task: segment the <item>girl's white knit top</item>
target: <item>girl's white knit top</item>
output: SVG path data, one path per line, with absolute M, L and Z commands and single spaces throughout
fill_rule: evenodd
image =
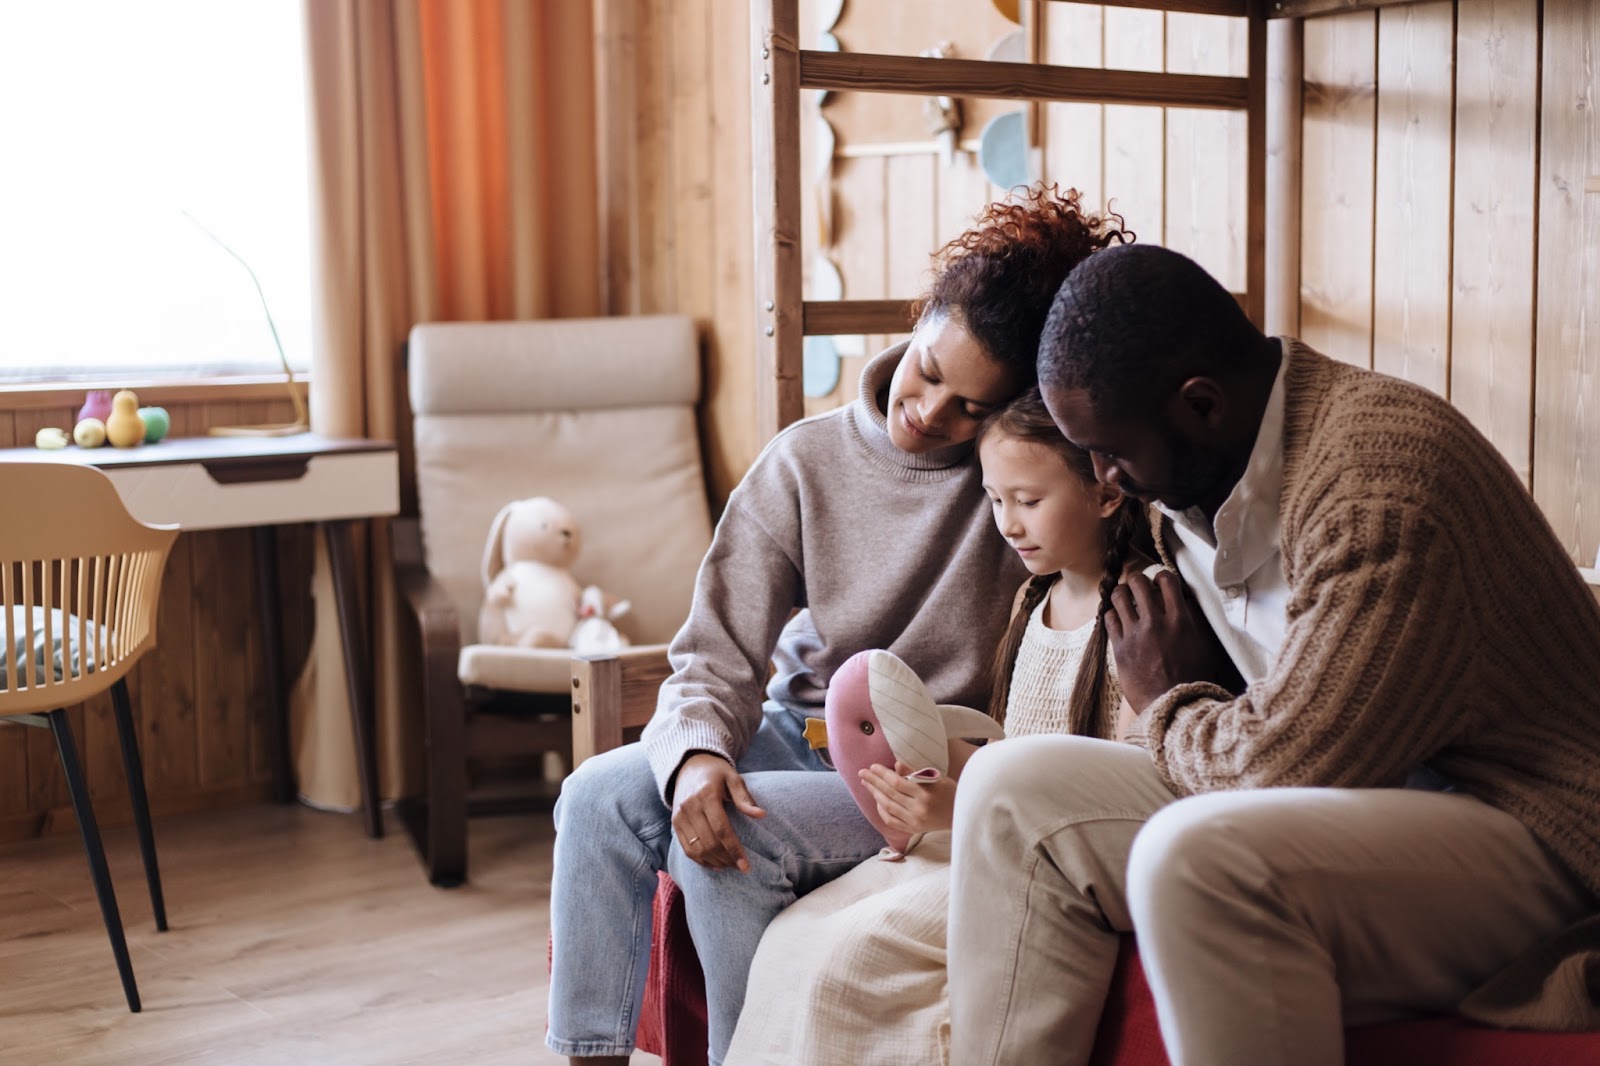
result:
M 1073 630 L 1050 629 L 1043 620 L 1049 599 L 1047 595 L 1030 615 L 1012 674 L 1007 705 L 1005 727 L 1008 738 L 1041 734 L 1066 734 L 1069 702 L 1079 668 L 1094 632 L 1093 620 Z M 1104 695 L 1108 712 L 1102 720 L 1113 723 L 1122 697 L 1117 683 L 1114 659 L 1107 650 L 1108 675 Z

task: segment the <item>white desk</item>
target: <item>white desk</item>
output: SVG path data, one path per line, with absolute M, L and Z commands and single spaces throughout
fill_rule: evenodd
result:
M 366 829 L 373 838 L 384 833 L 378 799 L 371 678 L 351 549 L 351 522 L 399 512 L 398 457 L 393 443 L 361 439 L 335 439 L 307 433 L 275 438 L 220 437 L 178 438 L 130 449 L 0 449 L 0 462 L 68 462 L 97 467 L 109 476 L 132 515 L 149 524 L 174 525 L 185 531 L 248 527 L 253 529 L 269 702 L 275 719 L 270 730 L 274 798 L 283 803 L 294 799 L 293 772 L 289 762 L 287 685 L 281 673 L 281 609 L 278 596 L 275 526 L 313 521 L 323 528 L 336 595 Z

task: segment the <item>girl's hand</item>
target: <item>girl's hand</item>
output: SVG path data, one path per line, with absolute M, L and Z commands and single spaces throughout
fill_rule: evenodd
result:
M 898 760 L 893 771 L 877 763 L 859 772 L 860 779 L 873 794 L 880 817 L 886 825 L 903 832 L 915 834 L 952 828 L 956 781 L 947 777 L 928 783 L 919 783 L 907 780 L 905 776 L 913 772 L 913 768 Z

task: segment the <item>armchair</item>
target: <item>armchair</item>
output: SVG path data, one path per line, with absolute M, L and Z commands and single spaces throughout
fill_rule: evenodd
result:
M 620 744 L 622 730 L 646 720 L 666 671 L 665 646 L 688 612 L 696 571 L 710 543 L 711 527 L 695 417 L 699 391 L 698 345 L 692 321 L 682 315 L 625 318 L 418 325 L 409 344 L 409 387 L 417 470 L 418 517 L 396 522 L 396 581 L 419 633 L 425 725 L 426 793 L 401 808 L 434 884 L 449 887 L 466 879 L 467 815 L 506 808 L 515 800 L 468 788 L 470 761 L 540 751 L 590 753 Z M 568 506 L 584 530 L 585 547 L 573 570 L 576 578 L 630 599 L 633 610 L 617 623 L 635 647 L 577 664 L 567 650 L 509 648 L 477 643 L 483 547 L 494 515 L 509 499 L 550 495 Z

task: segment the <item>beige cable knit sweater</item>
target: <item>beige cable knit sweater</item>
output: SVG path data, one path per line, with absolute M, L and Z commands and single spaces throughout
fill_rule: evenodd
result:
M 1281 546 L 1291 592 L 1286 639 L 1270 673 L 1236 698 L 1208 683 L 1179 686 L 1148 707 L 1139 722 L 1160 772 L 1178 794 L 1273 786 L 1394 787 L 1425 763 L 1461 789 L 1518 818 L 1592 891 L 1600 892 L 1600 608 L 1538 506 L 1494 447 L 1451 404 L 1418 386 L 1337 362 L 1288 339 Z

